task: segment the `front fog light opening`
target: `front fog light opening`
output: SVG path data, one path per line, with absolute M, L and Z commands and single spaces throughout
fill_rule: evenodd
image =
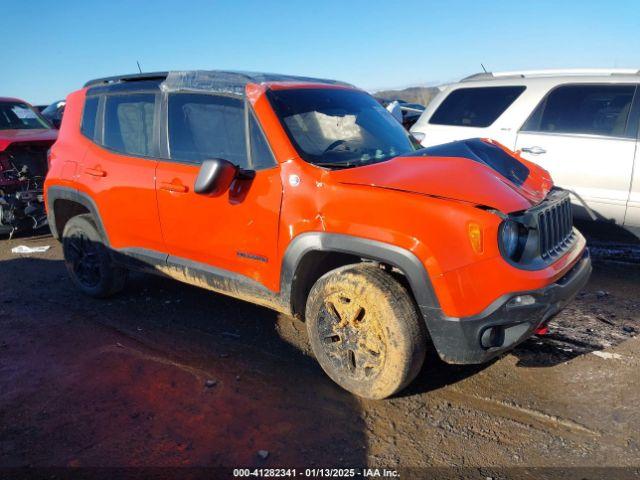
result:
M 484 330 L 481 336 L 480 341 L 481 346 L 486 349 L 493 348 L 499 348 L 504 344 L 505 340 L 505 332 L 503 326 L 494 326 L 488 328 Z
M 519 307 L 532 305 L 536 303 L 536 298 L 531 295 L 519 295 L 510 299 L 507 304 L 507 308 Z

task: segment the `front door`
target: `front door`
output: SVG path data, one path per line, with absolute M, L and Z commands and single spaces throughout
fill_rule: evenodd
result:
M 257 281 L 274 290 L 278 289 L 273 273 L 273 264 L 276 260 L 279 217 L 282 192 L 280 170 L 272 156 L 251 111 L 246 110 L 244 100 L 235 96 L 187 93 L 172 93 L 167 96 L 167 132 L 169 161 L 159 162 L 156 173 L 157 199 L 163 236 L 170 263 L 190 261 L 195 269 L 207 266 L 242 275 Z M 254 179 L 235 179 L 229 190 L 218 197 L 196 194 L 193 187 L 202 161 L 211 158 L 223 158 L 245 169 L 255 171 Z
M 589 84 L 563 85 L 555 89 L 541 102 L 518 134 L 516 149 L 521 150 L 524 157 L 539 164 L 550 172 L 555 184 L 572 190 L 582 197 L 600 219 L 613 220 L 619 224 L 623 223 L 628 199 L 636 145 L 635 139 L 637 128 L 629 121 L 636 85 L 615 84 L 599 85 Z M 586 219 L 586 211 L 578 200 L 573 198 L 575 214 Z

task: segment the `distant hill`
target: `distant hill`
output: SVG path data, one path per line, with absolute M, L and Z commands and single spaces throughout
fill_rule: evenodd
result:
M 427 106 L 430 101 L 439 91 L 437 87 L 411 87 L 399 90 L 383 90 L 373 93 L 373 96 L 393 100 L 398 99 L 413 103 L 418 103 Z

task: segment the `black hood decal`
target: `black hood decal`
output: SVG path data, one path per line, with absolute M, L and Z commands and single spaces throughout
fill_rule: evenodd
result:
M 478 138 L 457 141 L 421 149 L 404 156 L 419 157 L 456 157 L 469 159 L 486 165 L 494 170 L 506 178 L 515 185 L 520 186 L 525 182 L 529 175 L 530 171 L 528 167 L 498 146 L 485 140 Z

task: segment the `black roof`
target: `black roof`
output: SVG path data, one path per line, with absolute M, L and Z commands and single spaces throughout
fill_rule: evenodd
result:
M 83 87 L 89 87 L 109 84 L 114 83 L 134 81 L 153 80 L 164 80 L 167 76 L 169 72 L 155 72 L 135 74 L 130 74 L 115 76 L 99 78 L 91 80 L 85 83 Z
M 84 87 L 95 87 L 126 83 L 150 81 L 159 83 L 165 80 L 171 74 L 180 76 L 188 81 L 196 81 L 203 79 L 206 81 L 215 81 L 220 80 L 231 86 L 243 87 L 248 83 L 255 83 L 285 81 L 306 82 L 332 84 L 352 86 L 346 83 L 334 80 L 300 76 L 257 72 L 231 71 L 218 71 L 214 70 L 208 71 L 192 70 L 194 71 L 176 72 L 156 72 L 122 75 L 106 77 L 91 80 L 85 83 Z

